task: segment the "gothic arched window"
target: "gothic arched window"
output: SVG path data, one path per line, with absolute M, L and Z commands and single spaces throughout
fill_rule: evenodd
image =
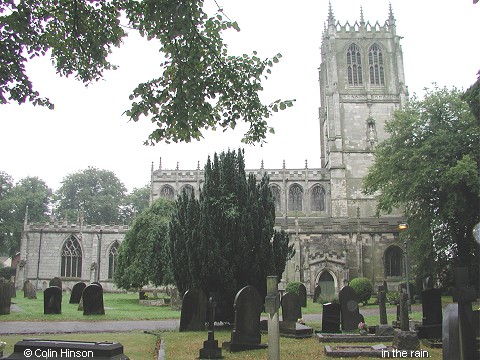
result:
M 194 195 L 194 188 L 190 185 L 188 184 L 183 186 L 181 191 L 183 194 L 184 190 L 186 194 L 189 198 L 193 195 L 192 194 Z
M 397 246 L 390 246 L 385 253 L 385 276 L 398 277 L 402 276 L 402 250 Z
M 61 273 L 60 271 L 62 277 L 75 277 L 80 278 L 82 269 L 82 251 L 79 243 L 77 239 L 72 235 L 67 240 L 64 244 L 62 249 L 61 256 Z
M 290 187 L 289 192 L 289 197 L 288 210 L 291 211 L 302 211 L 303 199 L 303 190 L 299 185 L 295 184 Z
M 115 241 L 110 248 L 109 253 L 108 274 L 108 279 L 113 279 L 116 264 L 118 255 L 119 248 L 119 244 L 120 245 L 118 241 Z
M 376 43 L 369 48 L 369 54 L 368 56 L 369 62 L 370 84 L 375 85 L 385 85 L 385 79 L 384 70 L 383 57 L 381 49 Z
M 351 44 L 347 51 L 347 70 L 348 84 L 354 86 L 363 84 L 362 73 L 362 67 L 360 49 L 357 45 Z
M 280 190 L 278 186 L 273 185 L 272 187 L 271 185 L 271 189 L 274 200 L 275 207 L 275 211 L 281 211 L 281 203 Z
M 162 187 L 160 192 L 160 196 L 165 198 L 172 199 L 174 198 L 174 190 L 171 186 L 167 185 L 166 185 Z
M 325 211 L 325 190 L 322 186 L 318 185 L 311 190 L 311 211 Z

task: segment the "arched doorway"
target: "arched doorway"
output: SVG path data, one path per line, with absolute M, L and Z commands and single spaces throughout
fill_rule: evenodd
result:
M 334 297 L 335 295 L 335 284 L 333 276 L 328 271 L 324 271 L 320 276 L 318 283 L 320 285 L 321 293 L 322 298 L 326 299 L 330 299 Z

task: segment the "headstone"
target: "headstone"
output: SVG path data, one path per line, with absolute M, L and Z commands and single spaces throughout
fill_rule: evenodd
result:
M 446 306 L 443 311 L 442 334 L 442 347 L 443 359 L 456 360 L 460 360 L 460 350 L 459 327 L 458 308 L 458 304 L 453 303 Z
M 215 310 L 216 304 L 211 295 L 208 302 L 209 317 L 208 326 L 208 340 L 204 341 L 204 345 L 202 349 L 200 349 L 199 354 L 199 359 L 223 359 L 222 353 L 222 349 L 218 347 L 218 340 L 215 340 L 214 335 L 214 328 Z
M 247 350 L 267 348 L 267 345 L 261 344 L 260 323 L 260 316 L 263 309 L 263 302 L 256 288 L 252 286 L 246 286 L 239 291 L 236 296 L 234 302 L 235 318 L 234 327 L 231 336 L 231 342 L 223 342 L 223 347 L 232 352 Z
M 423 287 L 423 281 L 421 277 L 422 276 L 416 276 L 415 279 L 415 283 L 416 295 L 417 295 L 419 300 L 423 299 L 422 298 L 421 295 L 423 290 L 425 290 Z
M 317 285 L 314 290 L 314 294 L 313 301 L 315 303 L 319 302 L 321 293 L 321 289 L 320 285 Z
M 354 330 L 358 329 L 358 325 L 360 322 L 364 322 L 364 318 L 359 312 L 358 304 L 357 300 L 357 295 L 353 288 L 347 285 L 342 288 L 339 293 L 339 298 L 341 313 L 341 320 L 342 330 L 347 331 Z
M 283 295 L 281 300 L 282 314 L 282 318 L 283 322 L 290 322 L 297 323 L 298 319 L 302 318 L 302 314 L 300 300 L 297 294 L 292 292 L 288 292 Z
M 36 291 L 33 285 L 32 285 L 29 280 L 25 281 L 23 291 L 24 289 L 24 298 L 33 299 L 37 299 Z
M 9 284 L 10 292 L 10 297 L 12 298 L 16 298 L 16 291 L 14 281 L 11 280 L 7 283 Z
M 42 284 L 42 291 L 45 291 L 48 287 L 48 285 L 46 281 L 43 281 Z
M 279 315 L 280 299 L 279 294 L 277 276 L 267 276 L 267 295 L 265 299 L 265 311 L 268 315 L 267 324 L 268 322 L 268 360 L 280 360 L 280 344 L 279 340 L 280 336 L 279 325 Z
M 394 333 L 393 344 L 394 347 L 399 350 L 413 351 L 419 349 L 420 345 L 420 342 L 417 335 L 416 331 L 404 331 L 396 329 Z
M 400 327 L 402 331 L 409 331 L 409 323 L 408 302 L 408 295 L 405 293 L 401 293 L 400 296 Z
M 299 296 L 300 306 L 303 307 L 307 307 L 307 291 L 305 286 L 302 282 L 299 286 Z
M 418 337 L 422 339 L 442 339 L 442 315 L 441 294 L 441 290 L 439 289 L 430 288 L 422 291 L 422 308 L 423 314 L 422 325 L 418 327 Z
M 388 293 L 388 285 L 385 279 L 383 283 L 383 284 L 385 292 Z
M 11 292 L 9 282 L 0 277 L 0 315 L 6 315 L 10 314 L 11 298 Z
M 341 311 L 340 308 L 340 304 L 334 303 L 327 303 L 323 305 L 322 318 L 322 333 L 340 333 L 340 315 Z
M 55 286 L 60 288 L 61 290 L 62 288 L 62 281 L 59 277 L 55 277 L 51 279 L 49 283 L 49 287 Z
M 78 282 L 73 286 L 71 294 L 69 303 L 72 304 L 79 304 L 81 300 L 83 291 L 85 289 L 86 285 L 84 282 Z
M 49 286 L 44 292 L 44 314 L 61 314 L 62 292 L 62 288 L 55 286 Z
M 423 289 L 425 290 L 430 289 L 434 287 L 434 280 L 432 275 L 428 275 L 423 281 Z
M 177 310 L 181 308 L 181 300 L 178 294 L 178 289 L 175 287 L 170 290 L 170 300 L 171 298 L 170 304 L 171 308 Z
M 83 304 L 83 315 L 104 315 L 105 313 L 103 299 L 103 291 L 102 287 L 97 284 L 92 283 L 91 285 L 85 287 L 82 294 Z
M 205 327 L 207 307 L 207 297 L 201 289 L 191 289 L 186 291 L 183 298 L 182 305 L 180 323 L 180 327 L 179 331 L 204 331 Z
M 386 295 L 385 291 L 381 291 L 377 293 L 379 294 L 378 295 L 379 310 L 380 316 L 380 324 L 384 325 L 388 324 L 386 306 Z

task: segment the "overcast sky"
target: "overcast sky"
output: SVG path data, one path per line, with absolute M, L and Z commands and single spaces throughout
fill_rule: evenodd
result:
M 36 90 L 56 104 L 53 111 L 25 104 L 20 106 L 15 104 L 0 105 L 0 171 L 5 171 L 17 181 L 26 176 L 37 176 L 45 181 L 53 190 L 57 189 L 66 175 L 91 166 L 114 171 L 129 190 L 148 184 L 151 164 L 158 168 L 160 156 L 163 168 L 174 169 L 178 161 L 180 169 L 195 169 L 199 160 L 202 168 L 209 154 L 241 146 L 240 139 L 247 128 L 239 126 L 234 131 L 207 133 L 202 141 L 188 144 L 159 144 L 153 147 L 142 144 L 154 127 L 147 118 L 135 124 L 122 114 L 130 105 L 128 96 L 137 84 L 158 76 L 160 59 L 158 45 L 141 38 L 133 32 L 124 42 L 123 46 L 111 55 L 111 61 L 121 67 L 117 70 L 106 73 L 103 81 L 91 85 L 86 89 L 82 83 L 57 76 L 48 58 L 33 60 L 28 66 L 28 72 Z M 258 168 L 263 158 L 266 168 L 280 168 L 284 159 L 288 168 L 303 168 L 307 159 L 310 168 L 320 167 L 319 124 L 318 119 L 319 96 L 318 75 L 321 36 L 328 12 L 328 0 L 301 0 L 296 2 L 277 0 L 217 0 L 228 17 L 239 22 L 241 32 L 227 31 L 224 36 L 231 54 L 251 53 L 254 49 L 263 57 L 270 57 L 279 52 L 283 55 L 281 62 L 273 68 L 273 74 L 266 83 L 262 97 L 267 103 L 280 98 L 297 100 L 293 107 L 279 113 L 268 121 L 277 131 L 267 139 L 268 143 L 262 147 L 245 146 L 247 168 Z M 402 36 L 406 81 L 410 94 L 420 94 L 435 81 L 438 85 L 465 89 L 475 82 L 480 65 L 479 30 L 480 4 L 473 5 L 471 0 L 420 0 L 392 0 L 398 35 Z M 385 0 L 332 0 L 334 17 L 342 23 L 359 20 L 362 5 L 365 21 L 384 23 L 387 18 L 389 2 Z M 204 0 L 207 6 L 215 8 L 214 0 Z

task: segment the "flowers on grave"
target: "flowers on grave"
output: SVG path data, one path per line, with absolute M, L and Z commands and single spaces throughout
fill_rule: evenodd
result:
M 304 319 L 303 318 L 299 318 L 297 321 L 297 323 L 304 325 L 305 325 Z
M 361 321 L 358 325 L 358 328 L 360 335 L 366 335 L 368 332 L 368 325 L 366 323 L 362 322 Z

